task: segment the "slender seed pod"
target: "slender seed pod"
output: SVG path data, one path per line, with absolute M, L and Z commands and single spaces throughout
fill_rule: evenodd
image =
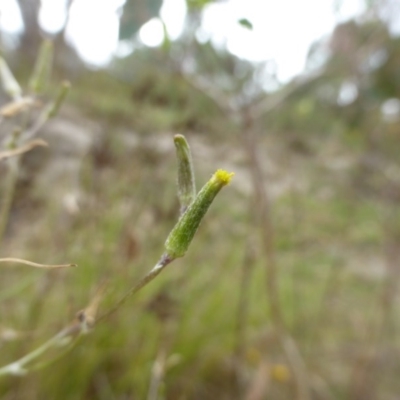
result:
M 165 244 L 166 253 L 169 258 L 173 259 L 184 256 L 202 220 L 213 200 L 220 190 L 230 182 L 234 174 L 221 170 L 217 170 L 206 184 L 202 188 L 192 203 L 181 217 L 170 233 Z
M 178 164 L 178 196 L 181 208 L 181 215 L 186 210 L 196 197 L 196 192 L 195 183 L 194 172 L 190 148 L 186 139 L 183 135 L 178 134 L 174 136 L 174 141 L 175 145 Z

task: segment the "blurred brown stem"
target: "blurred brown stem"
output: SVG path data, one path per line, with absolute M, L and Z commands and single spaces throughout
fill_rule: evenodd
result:
M 244 365 L 247 340 L 246 335 L 246 328 L 248 320 L 249 304 L 249 294 L 251 277 L 254 267 L 254 259 L 255 261 L 254 248 L 252 245 L 254 241 L 253 235 L 249 234 L 249 238 L 246 245 L 246 249 L 244 257 L 240 279 L 239 296 L 236 321 L 236 347 L 235 351 L 237 371 L 237 379 L 240 392 L 243 388 L 243 379 L 241 371 L 241 366 Z
M 276 266 L 274 244 L 274 231 L 271 220 L 270 203 L 264 188 L 264 181 L 257 152 L 254 134 L 252 131 L 251 122 L 246 118 L 244 124 L 242 137 L 249 164 L 249 169 L 252 181 L 255 199 L 255 211 L 257 215 L 257 220 L 259 225 L 263 248 L 267 264 L 266 272 L 267 274 L 267 283 L 268 295 L 270 302 L 270 307 L 271 317 L 274 323 L 277 327 L 281 327 L 283 323 L 282 318 L 282 314 L 279 303 L 279 292 L 277 280 Z
M 274 231 L 271 219 L 270 205 L 268 197 L 264 187 L 262 175 L 254 130 L 254 121 L 270 113 L 278 107 L 299 90 L 316 81 L 324 74 L 322 70 L 299 81 L 288 90 L 277 96 L 266 96 L 262 102 L 237 110 L 230 107 L 228 99 L 210 88 L 206 88 L 198 82 L 188 77 L 189 84 L 212 100 L 219 109 L 223 113 L 231 120 L 236 122 L 240 130 L 243 147 L 247 155 L 249 169 L 253 185 L 255 204 L 254 210 L 256 219 L 259 223 L 260 234 L 266 261 L 267 287 L 267 294 L 269 301 L 272 321 L 281 344 L 290 364 L 296 380 L 298 400 L 307 400 L 311 399 L 309 382 L 305 366 L 296 344 L 287 332 L 283 322 L 279 299 L 279 290 L 277 280 L 277 270 L 275 258 L 274 237 Z
M 297 397 L 300 400 L 311 400 L 310 387 L 305 365 L 295 342 L 288 333 L 284 325 L 283 316 L 280 303 L 275 250 L 274 243 L 274 230 L 271 218 L 271 208 L 269 199 L 265 189 L 264 182 L 256 141 L 253 118 L 248 110 L 244 108 L 242 119 L 242 136 L 243 146 L 247 154 L 249 169 L 253 185 L 255 200 L 255 205 L 254 209 L 259 225 L 260 234 L 266 262 L 267 294 L 269 301 L 271 317 L 276 333 L 290 365 L 296 381 Z
M 160 328 L 159 347 L 157 353 L 156 358 L 152 366 L 151 376 L 147 400 L 155 400 L 164 398 L 160 395 L 161 387 L 163 383 L 167 368 L 167 363 L 169 350 L 175 333 L 175 329 L 173 325 L 168 320 L 160 321 Z
M 3 240 L 4 234 L 8 223 L 10 211 L 14 196 L 15 189 L 18 177 L 20 157 L 18 156 L 8 160 L 9 169 L 4 192 L 4 196 L 1 208 L 0 215 L 0 244 Z
M 389 212 L 385 225 L 385 241 L 384 246 L 386 258 L 386 278 L 383 284 L 382 290 L 378 296 L 377 301 L 377 309 L 374 315 L 378 315 L 379 317 L 375 325 L 371 330 L 369 336 L 369 349 L 361 354 L 357 359 L 354 366 L 349 391 L 348 399 L 373 400 L 377 398 L 377 394 L 380 374 L 378 360 L 382 347 L 389 343 L 387 336 L 389 334 L 392 322 L 392 316 L 393 306 L 398 289 L 398 284 L 400 273 L 400 232 L 398 227 L 393 227 L 394 221 L 397 221 L 397 215 L 393 212 Z
M 158 351 L 158 353 L 152 367 L 151 376 L 151 380 L 147 400 L 155 400 L 159 399 L 159 394 L 160 386 L 162 383 L 165 372 L 166 354 L 165 348 L 161 345 Z

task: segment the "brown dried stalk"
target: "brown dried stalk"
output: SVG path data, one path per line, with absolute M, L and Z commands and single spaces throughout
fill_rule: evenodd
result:
M 33 267 L 37 268 L 50 269 L 66 268 L 73 267 L 77 267 L 77 264 L 43 264 L 37 263 L 27 260 L 17 258 L 9 257 L 7 258 L 0 258 L 0 263 L 12 263 L 12 264 L 16 263 Z
M 3 151 L 0 152 L 0 160 L 7 159 L 7 158 L 15 156 L 20 155 L 29 151 L 36 147 L 48 147 L 48 143 L 41 139 L 36 139 L 26 143 L 20 147 L 14 149 Z

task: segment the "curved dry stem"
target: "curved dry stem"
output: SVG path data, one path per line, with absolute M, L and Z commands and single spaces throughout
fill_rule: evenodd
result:
M 28 96 L 27 96 L 8 103 L 0 108 L 0 115 L 1 117 L 10 118 L 15 116 L 21 113 L 34 106 L 36 106 L 40 104 L 39 102 L 32 97 Z
M 10 263 L 14 264 L 15 263 L 29 266 L 37 268 L 50 269 L 66 268 L 73 267 L 77 267 L 77 264 L 43 264 L 37 263 L 27 260 L 16 258 L 9 257 L 7 258 L 0 258 L 0 263 Z
M 0 160 L 1 160 L 14 156 L 20 155 L 29 151 L 36 147 L 48 147 L 48 143 L 41 139 L 36 139 L 27 143 L 22 146 L 15 149 L 9 150 L 4 151 L 0 152 Z

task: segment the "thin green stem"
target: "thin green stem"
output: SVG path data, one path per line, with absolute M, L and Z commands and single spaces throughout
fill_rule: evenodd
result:
M 130 297 L 138 292 L 156 277 L 160 274 L 163 269 L 175 259 L 171 258 L 166 254 L 164 254 L 153 268 L 134 286 L 125 293 L 114 305 L 111 309 L 104 314 L 98 318 L 96 322 L 100 321 L 112 314 L 127 301 Z
M 28 370 L 24 368 L 28 363 L 38 358 L 49 349 L 53 347 L 58 347 L 64 344 L 65 338 L 80 330 L 80 326 L 75 324 L 62 330 L 50 339 L 40 346 L 34 350 L 27 354 L 21 358 L 7 365 L 0 368 L 0 376 L 9 375 L 24 375 Z

